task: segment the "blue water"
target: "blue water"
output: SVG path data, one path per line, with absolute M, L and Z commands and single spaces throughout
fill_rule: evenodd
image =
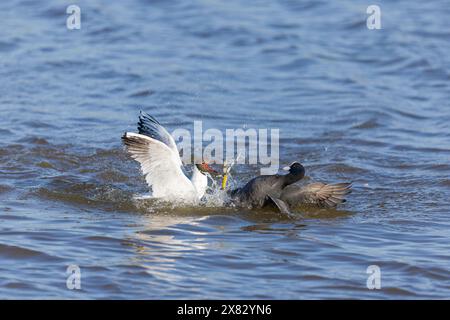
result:
M 382 30 L 367 30 L 367 1 L 174 1 L 75 1 L 81 7 L 81 30 L 66 29 L 66 8 L 72 1 L 29 1 L 11 0 L 0 3 L 0 298 L 97 298 L 134 299 L 255 298 L 294 299 L 327 298 L 385 299 L 450 298 L 450 225 L 449 221 L 450 173 L 450 8 L 447 1 L 376 1 L 381 8 Z M 307 168 L 307 181 L 339 182 L 352 180 L 355 187 L 346 204 L 337 210 L 305 208 L 297 220 L 262 211 L 244 212 L 217 207 L 175 209 L 159 208 L 132 200 L 134 195 L 147 191 L 137 165 L 124 153 L 119 136 L 125 131 L 134 131 L 140 109 L 152 114 L 169 129 L 192 128 L 193 121 L 202 120 L 205 128 L 280 128 L 281 165 L 300 160 Z M 68 290 L 66 268 L 73 263 L 81 268 L 81 290 Z M 381 290 L 369 290 L 366 285 L 368 265 L 378 265 L 381 270 Z M 235 183 L 240 184 L 259 173 L 257 166 L 236 166 Z

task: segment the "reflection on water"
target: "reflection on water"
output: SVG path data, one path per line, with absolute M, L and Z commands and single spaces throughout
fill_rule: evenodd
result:
M 188 259 L 190 255 L 194 251 L 196 256 L 203 256 L 202 251 L 216 246 L 221 247 L 221 243 L 215 244 L 208 243 L 208 238 L 211 234 L 211 230 L 203 228 L 201 221 L 205 218 L 199 218 L 174 216 L 170 217 L 164 216 L 156 216 L 149 222 L 141 226 L 142 231 L 137 231 L 133 240 L 137 240 L 140 243 L 145 243 L 151 245 L 133 244 L 137 254 L 131 258 L 130 264 L 143 267 L 148 274 L 163 281 L 169 281 L 175 283 L 183 280 L 183 276 L 177 273 L 177 261 L 181 259 Z M 186 229 L 178 230 L 186 225 Z
M 224 3 L 132 0 L 126 4 L 120 2 L 82 1 L 82 30 L 69 31 L 64 27 L 65 7 L 60 1 L 36 2 L 14 0 L 0 3 L 0 12 L 6 12 L 0 30 L 0 75 L 3 80 L 0 93 L 0 298 L 287 298 L 449 298 L 449 201 L 450 178 L 449 48 L 450 13 L 445 1 L 413 3 L 406 1 L 380 1 L 383 30 L 369 31 L 365 26 L 365 5 L 350 0 L 332 4 L 318 1 L 263 1 L 255 5 L 239 0 Z M 353 191 L 346 204 L 335 210 L 300 207 L 294 219 L 270 210 L 247 211 L 222 207 L 223 195 L 214 192 L 201 207 L 173 207 L 138 198 L 148 192 L 137 165 L 124 152 L 119 138 L 124 131 L 134 131 L 139 109 L 146 110 L 170 128 L 192 129 L 193 120 L 202 120 L 204 128 L 280 128 L 281 166 L 297 160 L 306 166 L 305 183 L 353 181 Z M 72 263 L 81 266 L 82 290 L 73 292 L 66 288 L 66 267 Z M 367 290 L 367 266 L 378 265 L 382 273 L 382 290 Z M 236 165 L 232 172 L 236 186 L 258 174 L 258 167 Z

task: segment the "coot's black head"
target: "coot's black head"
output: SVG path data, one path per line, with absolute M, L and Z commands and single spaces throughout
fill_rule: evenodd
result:
M 293 175 L 301 179 L 302 178 L 304 177 L 305 173 L 305 168 L 298 162 L 293 162 L 290 166 L 283 168 L 284 170 L 289 171 L 289 174 Z

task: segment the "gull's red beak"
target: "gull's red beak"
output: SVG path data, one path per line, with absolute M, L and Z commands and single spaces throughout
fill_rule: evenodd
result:
M 206 172 L 217 175 L 218 173 L 218 172 L 211 168 L 207 163 L 203 162 L 202 164 L 197 165 L 198 169 L 201 171 Z

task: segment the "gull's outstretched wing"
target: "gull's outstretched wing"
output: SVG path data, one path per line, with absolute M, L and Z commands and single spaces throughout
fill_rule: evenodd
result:
M 176 200 L 181 200 L 193 197 L 195 196 L 195 188 L 191 182 L 182 171 L 180 156 L 162 142 L 145 135 L 126 132 L 122 138 L 124 144 L 131 157 L 140 163 L 142 171 L 148 184 L 152 189 L 154 197 Z
M 148 136 L 156 140 L 160 141 L 169 147 L 174 153 L 179 154 L 176 144 L 173 138 L 170 134 L 156 119 L 145 112 L 141 111 L 139 116 L 138 129 L 139 134 Z

